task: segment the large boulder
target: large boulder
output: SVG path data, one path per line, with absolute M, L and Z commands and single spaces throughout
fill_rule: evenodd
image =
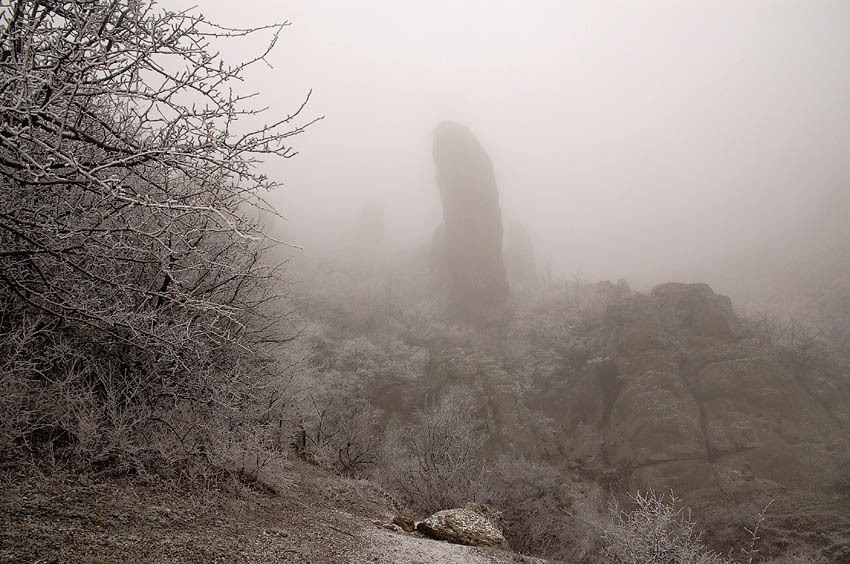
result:
M 504 543 L 505 539 L 498 521 L 498 514 L 486 505 L 470 503 L 463 508 L 458 508 L 443 510 L 433 514 L 416 525 L 416 530 L 424 535 L 434 539 L 460 544 L 475 546 L 499 546 Z
M 472 321 L 488 318 L 508 295 L 508 285 L 502 253 L 503 229 L 497 189 L 491 160 L 479 142 L 468 128 L 457 123 L 445 122 L 437 126 L 434 135 L 433 155 L 436 167 L 436 178 L 442 202 L 445 235 L 440 237 L 442 249 L 437 252 L 444 253 L 449 282 L 449 297 L 451 309 L 462 317 Z

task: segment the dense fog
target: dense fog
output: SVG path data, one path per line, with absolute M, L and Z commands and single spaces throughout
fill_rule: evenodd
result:
M 299 155 L 272 170 L 287 184 L 273 199 L 287 219 L 286 236 L 310 252 L 342 245 L 365 205 L 383 209 L 389 244 L 425 247 L 442 218 L 431 152 L 433 128 L 442 120 L 467 124 L 493 160 L 504 220 L 521 222 L 533 236 L 539 266 L 569 277 L 579 273 L 588 280 L 627 278 L 639 290 L 665 280 L 707 281 L 730 293 L 741 278 L 758 279 L 784 264 L 835 242 L 846 221 L 850 175 L 850 4 L 841 1 L 563 2 L 432 1 L 428 2 L 247 2 L 235 9 L 232 2 L 204 0 L 198 8 L 212 19 L 239 27 L 290 20 L 269 60 L 273 68 L 255 68 L 246 81 L 273 116 L 293 111 L 311 88 L 313 93 L 304 116 L 326 116 L 296 140 Z M 256 49 L 255 42 L 241 52 L 230 43 L 224 55 L 237 57 Z M 165 8 L 190 7 L 191 2 L 168 0 Z
M 12 0 L 0 3 L 0 510 L 2 562 L 307 562 L 316 563 L 569 562 L 575 564 L 818 564 L 850 562 L 850 2 L 846 0 L 403 0 L 198 0 Z

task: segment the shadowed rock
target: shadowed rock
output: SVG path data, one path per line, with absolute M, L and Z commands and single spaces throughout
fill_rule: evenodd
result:
M 430 363 L 429 376 L 430 385 L 427 393 L 428 397 L 439 397 L 445 393 L 450 393 L 454 387 L 472 391 L 476 400 L 474 416 L 485 424 L 488 437 L 484 450 L 490 453 L 509 453 L 520 456 L 532 456 L 536 454 L 534 437 L 529 427 L 529 413 L 516 394 L 516 383 L 498 360 L 481 351 L 454 348 L 434 355 Z
M 413 517 L 404 513 L 403 515 L 398 515 L 393 518 L 393 523 L 399 527 L 405 532 L 409 533 L 415 531 L 415 521 Z
M 469 129 L 457 123 L 444 122 L 435 129 L 433 151 L 444 218 L 443 250 L 448 278 L 450 306 L 462 317 L 473 320 L 488 316 L 508 296 L 508 286 L 502 254 L 503 229 L 497 189 L 491 160 Z

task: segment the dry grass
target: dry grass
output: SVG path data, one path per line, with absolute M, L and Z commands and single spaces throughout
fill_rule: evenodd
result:
M 5 477 L 0 498 L 0 562 L 78 563 L 89 564 L 157 562 L 162 563 L 243 563 L 313 562 L 318 564 L 350 561 L 348 556 L 362 550 L 357 528 L 370 526 L 372 519 L 389 511 L 387 500 L 364 484 L 339 479 L 308 465 L 298 464 L 290 468 L 290 481 L 278 484 L 279 492 L 260 491 L 233 484 L 216 488 L 174 482 L 150 477 L 100 477 L 59 472 L 44 476 L 34 471 Z

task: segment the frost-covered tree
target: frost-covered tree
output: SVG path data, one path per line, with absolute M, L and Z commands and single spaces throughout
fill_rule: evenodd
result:
M 0 375 L 1 447 L 28 447 L 37 442 L 81 444 L 87 434 L 97 438 L 104 428 L 122 434 L 122 440 L 157 427 L 190 444 L 192 433 L 176 428 L 173 413 L 192 420 L 197 409 L 229 410 L 255 382 L 258 346 L 288 337 L 279 324 L 280 268 L 267 262 L 266 250 L 274 244 L 257 218 L 272 211 L 263 196 L 278 184 L 258 168 L 262 160 L 294 156 L 290 140 L 312 122 L 301 117 L 304 106 L 271 122 L 229 87 L 253 63 L 263 63 L 285 23 L 244 30 L 218 26 L 194 11 L 168 12 L 140 0 L 0 1 Z M 267 43 L 254 60 L 226 65 L 214 47 L 227 39 L 266 34 Z M 103 447 L 97 456 L 106 459 L 114 455 Z

